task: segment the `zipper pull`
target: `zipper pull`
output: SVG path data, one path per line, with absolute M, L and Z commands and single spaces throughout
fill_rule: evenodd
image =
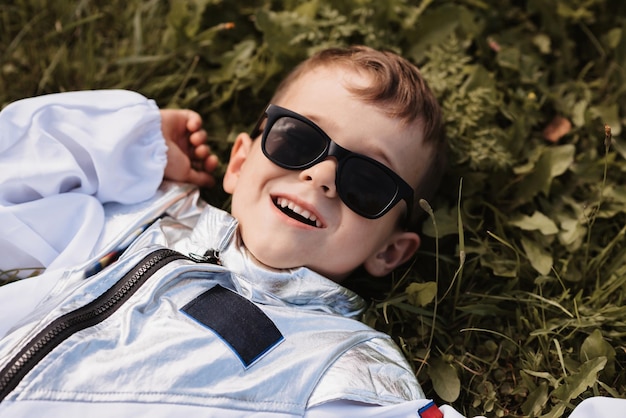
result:
M 208 263 L 217 265 L 221 266 L 222 264 L 219 258 L 219 251 L 214 249 L 207 249 L 203 255 L 199 255 L 194 253 L 189 253 L 189 257 L 194 261 L 204 263 Z

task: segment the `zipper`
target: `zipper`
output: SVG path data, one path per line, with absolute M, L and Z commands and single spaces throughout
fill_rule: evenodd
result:
M 207 249 L 203 255 L 201 255 L 194 253 L 189 253 L 189 258 L 196 262 L 203 263 L 207 263 L 221 266 L 222 264 L 220 258 L 220 252 L 215 249 Z
M 47 355 L 56 347 L 75 333 L 95 325 L 105 320 L 115 312 L 156 272 L 165 265 L 177 259 L 190 259 L 180 253 L 170 249 L 160 249 L 149 254 L 104 293 L 91 302 L 54 320 L 26 344 L 9 362 L 0 372 L 0 402 L 14 390 L 25 376 Z

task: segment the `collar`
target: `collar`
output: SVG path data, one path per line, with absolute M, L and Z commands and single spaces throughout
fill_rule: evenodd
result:
M 238 233 L 238 221 L 228 213 L 208 205 L 200 216 L 184 246 L 184 252 L 202 254 L 211 249 L 219 251 L 221 264 L 231 272 L 238 292 L 244 296 L 257 302 L 269 305 L 297 306 L 301 309 L 324 312 L 349 317 L 357 317 L 365 307 L 365 301 L 354 292 L 305 267 L 290 269 L 273 269 L 261 264 L 247 251 Z

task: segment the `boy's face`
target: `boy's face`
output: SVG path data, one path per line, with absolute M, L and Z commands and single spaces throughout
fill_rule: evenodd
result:
M 254 141 L 246 134 L 240 134 L 233 149 L 224 182 L 224 189 L 232 195 L 232 214 L 239 220 L 242 239 L 252 255 L 263 264 L 276 268 L 294 268 L 305 266 L 338 282 L 362 264 L 374 276 L 385 275 L 409 258 L 419 246 L 418 234 L 398 229 L 399 217 L 406 215 L 406 203 L 401 201 L 379 219 L 368 219 L 349 209 L 337 194 L 335 184 L 337 161 L 331 157 L 307 169 L 297 171 L 282 168 L 270 161 L 262 152 L 260 138 Z M 321 127 L 332 140 L 348 150 L 371 157 L 389 167 L 414 188 L 431 153 L 415 135 L 420 126 L 403 124 L 398 120 L 388 117 L 377 108 L 356 98 L 345 88 L 346 82 L 352 85 L 369 82 L 364 76 L 338 66 L 314 68 L 295 81 L 276 104 L 306 117 Z M 302 222 L 287 209 L 281 210 L 280 206 L 287 206 L 308 217 L 315 216 L 317 225 Z

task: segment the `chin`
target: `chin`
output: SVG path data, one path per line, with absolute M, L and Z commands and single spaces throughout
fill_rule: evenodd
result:
M 296 269 L 304 267 L 309 269 L 337 283 L 339 283 L 349 276 L 356 268 L 350 270 L 346 272 L 331 272 L 324 268 L 317 268 L 316 266 L 301 262 L 300 260 L 296 260 L 285 257 L 285 252 L 283 248 L 278 248 L 273 252 L 266 242 L 260 242 L 258 246 L 254 240 L 249 241 L 250 245 L 246 245 L 246 241 L 242 238 L 242 242 L 248 253 L 256 262 L 268 268 L 278 270 L 285 270 Z M 261 247 L 261 251 L 255 250 Z
M 262 265 L 271 269 L 283 270 L 296 268 L 301 267 L 286 263 L 284 257 L 278 257 L 271 254 L 267 254 L 267 251 L 255 251 L 255 249 L 247 246 L 244 241 L 244 246 L 251 257 L 257 262 Z

